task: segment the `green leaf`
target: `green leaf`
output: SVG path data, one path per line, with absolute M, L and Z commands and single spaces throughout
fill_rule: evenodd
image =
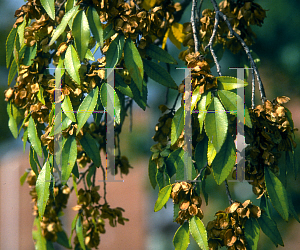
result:
M 194 90 L 192 94 L 191 101 L 191 113 L 193 112 L 198 102 L 201 98 L 201 95 L 199 89 L 200 91 L 200 86 L 198 85 Z
M 50 240 L 47 240 L 46 249 L 49 250 L 55 250 L 53 244 L 54 243 Z
M 113 24 L 111 23 L 104 29 L 103 33 L 104 37 L 103 39 L 105 40 L 108 39 L 116 33 L 116 32 L 113 28 Z
M 208 165 L 210 166 L 215 158 L 217 153 L 215 148 L 212 142 L 210 141 L 212 140 L 208 140 L 207 155 Z
M 71 228 L 71 233 L 69 239 L 69 244 L 70 246 L 72 241 L 73 231 L 74 231 L 76 227 L 76 223 L 79 216 L 77 213 L 76 215 L 72 221 Z M 73 177 L 73 183 L 75 183 L 74 188 L 76 190 L 77 190 L 77 186 L 76 181 L 75 182 Z M 78 194 L 76 191 L 76 195 L 78 196 Z
M 94 122 L 95 122 L 97 126 L 99 126 L 103 115 L 103 113 L 101 112 L 98 111 L 104 111 L 104 109 L 102 105 L 101 100 L 100 98 L 97 98 L 97 103 L 95 109 L 95 111 L 93 113 Z M 97 111 L 99 112 L 96 112 Z
M 148 76 L 155 81 L 165 86 L 173 89 L 177 89 L 178 88 L 174 80 L 167 71 L 167 70 L 158 64 L 148 60 L 143 60 L 144 69 Z
M 40 0 L 41 3 L 43 7 L 51 19 L 54 20 L 55 18 L 55 0 Z
M 189 233 L 189 226 L 188 222 L 184 222 L 177 230 L 174 236 L 173 241 L 173 245 L 174 243 L 175 250 L 186 250 L 189 244 L 190 244 Z
M 150 44 L 147 48 L 145 53 L 153 59 L 167 63 L 174 64 L 178 64 L 176 60 L 166 51 L 159 47 L 153 44 Z
M 97 167 L 99 167 L 101 163 L 100 155 L 100 151 L 98 147 L 95 139 L 88 133 L 85 133 L 80 142 L 84 150 L 87 154 L 92 160 Z
M 207 92 L 209 93 L 203 93 L 201 96 L 200 102 L 198 104 L 198 109 L 199 115 L 198 113 L 198 118 L 200 129 L 200 135 L 202 132 L 204 123 L 207 112 L 207 109 L 211 102 L 211 92 Z
M 107 51 L 106 58 L 106 68 L 114 68 L 117 64 L 122 56 L 122 54 L 124 46 L 125 38 L 123 34 L 118 34 L 118 36 L 111 42 Z
M 148 171 L 149 179 L 151 184 L 153 188 L 154 190 L 157 184 L 156 179 L 157 170 L 157 166 L 155 162 L 155 161 L 150 158 L 149 160 Z
M 84 125 L 94 110 L 97 103 L 98 95 L 98 87 L 96 87 L 85 97 L 78 109 L 77 114 L 77 119 L 78 123 L 77 134 L 78 134 L 80 130 Z
M 83 61 L 86 55 L 88 48 L 89 41 L 90 37 L 90 32 L 88 20 L 84 11 L 80 10 L 75 17 L 73 21 L 72 30 L 72 34 L 74 38 L 75 42 L 76 50 L 78 54 L 81 61 Z
M 166 186 L 164 178 L 164 171 L 160 171 L 162 170 L 160 168 L 156 173 L 156 183 L 158 184 L 159 190 L 160 190 Z
M 114 108 L 114 113 L 109 113 L 110 117 L 115 117 L 115 119 L 116 123 L 120 124 L 120 118 L 121 108 L 120 101 L 117 94 L 110 84 L 105 83 L 103 84 L 102 85 L 100 91 L 100 96 L 103 107 L 108 111 L 106 112 L 110 112 L 113 110 L 109 110 L 107 109 L 108 105 L 108 101 L 110 103 L 109 106 Z
M 69 45 L 66 52 L 65 57 L 64 63 L 66 68 L 66 70 L 70 76 L 76 83 L 80 85 L 80 80 L 79 69 L 81 66 L 77 53 L 73 46 L 74 45 Z
M 288 201 L 287 197 L 287 193 L 283 185 L 280 181 L 271 170 L 270 171 L 268 167 L 265 167 L 265 180 L 267 191 L 270 197 L 270 199 L 274 207 L 284 220 L 288 221 L 289 213 Z
M 39 217 L 35 217 L 32 231 L 32 235 L 34 242 L 35 246 L 35 250 L 46 250 L 46 246 L 47 242 L 42 233 L 42 230 L 40 225 L 40 221 Z
M 183 156 L 184 158 L 184 151 L 181 149 L 183 148 L 178 148 L 169 155 L 166 161 L 166 165 L 169 176 L 172 177 L 176 172 L 176 179 L 179 180 L 183 179 L 184 177 L 184 161 Z
M 215 78 L 217 78 L 218 85 L 218 89 L 221 90 L 231 90 L 239 88 L 248 86 L 248 84 L 247 82 L 237 78 L 229 76 L 220 76 Z
M 247 245 L 247 249 L 256 250 L 257 250 L 257 247 L 260 234 L 260 227 L 256 219 L 257 218 L 250 217 L 250 218 L 246 220 L 244 232 L 245 232 L 246 243 Z
M 64 98 L 62 105 L 61 105 L 65 115 L 73 122 L 76 122 L 76 120 L 73 109 L 71 101 L 68 95 L 67 94 Z
M 78 240 L 82 249 L 85 250 L 86 250 L 85 243 L 84 245 L 84 240 L 83 229 L 81 221 L 81 217 L 79 214 L 76 224 L 76 234 L 78 238 Z
M 155 212 L 156 212 L 162 209 L 162 208 L 167 202 L 169 200 L 172 188 L 172 185 L 167 185 L 169 186 L 166 186 L 160 190 L 158 194 L 158 198 L 155 204 L 154 211 Z
M 29 155 L 29 159 L 31 168 L 34 172 L 37 177 L 39 175 L 38 166 L 39 164 L 40 167 L 39 163 L 36 153 L 32 147 L 30 147 Z M 38 163 L 38 165 L 36 164 Z
M 95 61 L 95 59 L 93 55 L 93 54 L 90 49 L 88 49 L 85 57 L 86 59 L 91 61 Z
M 181 106 L 175 113 L 175 114 L 172 120 L 171 129 L 171 145 L 173 145 L 177 140 L 181 134 L 184 128 L 184 115 L 185 111 L 183 107 Z
M 194 216 L 193 217 L 189 219 L 189 229 L 191 234 L 195 240 L 196 242 L 202 250 L 208 250 L 209 248 L 208 249 L 207 233 L 203 223 L 198 217 Z
M 228 127 L 228 122 L 227 115 L 225 111 L 223 106 L 217 97 L 213 97 L 213 99 L 209 107 L 209 111 L 206 115 L 205 122 L 205 129 L 206 133 L 214 147 L 217 153 L 219 152 L 226 138 Z
M 42 86 L 39 86 L 39 91 L 37 95 L 39 101 L 45 105 L 45 101 L 43 93 L 44 93 L 44 90 Z
M 73 168 L 72 173 L 76 178 L 79 178 L 79 173 L 78 166 L 76 162 L 76 160 Z
M 25 173 L 21 176 L 20 181 L 20 185 L 23 186 L 24 182 L 25 182 L 29 172 L 25 171 Z
M 132 79 L 133 79 L 137 86 L 140 91 L 141 92 L 142 92 L 143 84 L 144 70 L 143 66 L 143 62 L 139 53 L 135 45 L 132 40 L 128 38 L 125 43 L 124 50 L 124 58 L 126 67 L 128 70 Z
M 103 31 L 102 26 L 99 15 L 98 14 L 95 8 L 91 7 L 89 7 L 87 11 L 87 16 L 90 28 L 93 35 L 96 40 L 100 45 L 101 48 L 103 45 Z
M 25 153 L 26 146 L 28 135 L 28 129 L 26 129 L 28 128 L 24 129 L 23 138 L 22 137 L 23 141 L 23 152 Z
M 42 218 L 44 214 L 48 199 L 49 199 L 49 188 L 51 180 L 50 168 L 50 164 L 47 160 L 37 178 L 36 185 L 37 201 L 37 205 L 40 219 L 42 219 Z
M 207 163 L 207 150 L 208 144 L 207 146 L 208 140 L 206 138 L 205 139 L 199 142 L 198 143 L 195 150 L 195 159 L 197 167 L 198 170 L 200 171 Z
M 266 212 L 267 216 L 271 218 L 270 213 L 268 199 L 265 194 L 261 197 L 260 208 Z
M 66 6 L 65 7 L 65 11 L 66 13 L 73 8 L 75 4 L 75 0 L 67 0 Z
M 21 25 L 20 23 L 17 28 L 17 31 L 19 39 L 19 43 L 20 47 L 22 47 L 24 43 L 24 35 L 25 29 L 27 22 L 25 17 L 23 21 Z M 16 60 L 17 64 L 19 63 L 19 60 Z
M 12 109 L 12 105 L 13 105 L 11 101 L 7 103 L 7 111 L 9 118 L 8 125 L 11 132 L 15 139 L 17 138 L 19 133 L 18 134 L 17 120 L 14 118 Z
M 69 21 L 76 15 L 79 7 L 79 5 L 78 5 L 74 7 L 67 12 L 62 19 L 61 23 L 58 25 L 54 32 L 49 44 L 49 46 L 51 46 L 65 30 L 67 26 Z M 67 59 L 67 56 L 66 57 Z
M 96 168 L 95 164 L 94 164 L 90 166 L 88 172 L 87 176 L 86 174 L 86 179 L 88 187 L 91 187 L 92 186 L 92 182 L 91 179 L 95 172 Z
M 12 59 L 14 46 L 14 42 L 16 37 L 17 32 L 17 28 L 13 28 L 10 32 L 7 38 L 6 43 L 6 67 L 8 68 L 10 66 Z
M 17 65 L 15 59 L 12 61 L 12 63 L 9 70 L 8 81 L 8 86 L 10 85 L 14 78 L 17 73 L 17 68 L 18 70 Z
M 41 157 L 42 157 L 42 153 L 41 142 L 38 136 L 36 126 L 34 121 L 31 115 L 29 119 L 28 132 L 28 136 L 31 144 L 36 153 Z
M 62 153 L 62 167 L 61 172 L 62 178 L 62 182 L 65 184 L 68 180 L 72 171 L 77 158 L 77 147 L 76 140 L 74 136 L 69 136 L 63 146 Z
M 292 200 L 291 194 L 288 192 L 287 193 L 288 203 L 289 207 L 289 211 L 290 215 L 292 215 L 300 224 L 300 221 L 297 213 L 294 207 Z
M 214 179 L 215 179 L 217 184 L 220 185 L 227 178 L 235 164 L 236 160 L 236 150 L 234 141 L 231 135 L 228 135 L 221 149 L 214 159 L 212 163 Z
M 131 80 L 130 87 L 131 91 L 132 89 L 133 97 L 134 101 L 144 110 L 146 109 L 147 103 L 147 96 L 148 92 L 147 85 L 145 81 L 143 81 L 143 85 L 142 94 L 139 90 L 137 86 L 133 80 Z
M 125 95 L 126 95 L 131 98 L 133 98 L 133 94 L 129 86 L 125 83 L 124 83 L 123 79 L 119 74 L 115 74 L 115 88 L 119 90 L 119 91 Z
M 260 227 L 265 234 L 270 238 L 277 248 L 278 244 L 284 246 L 280 233 L 275 222 L 271 219 L 264 213 L 262 213 L 260 218 L 257 219 L 258 222 Z

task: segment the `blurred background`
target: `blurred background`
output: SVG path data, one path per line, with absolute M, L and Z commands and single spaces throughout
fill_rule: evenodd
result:
M 161 114 L 157 107 L 165 102 L 166 89 L 157 83 L 149 81 L 148 85 L 149 89 L 148 103 L 149 108 L 144 112 L 134 103 L 133 118 L 133 133 L 129 132 L 129 118 L 125 123 L 121 136 L 121 146 L 122 154 L 127 156 L 133 168 L 127 176 L 123 176 L 124 183 L 108 183 L 108 201 L 113 208 L 119 206 L 125 209 L 124 217 L 129 218 L 125 226 L 119 225 L 115 228 L 106 225 L 107 233 L 101 236 L 100 249 L 166 250 L 173 249 L 172 239 L 178 227 L 176 223 L 172 223 L 173 211 L 172 202 L 168 201 L 167 208 L 155 213 L 153 210 L 159 189 L 153 190 L 149 183 L 148 176 L 148 161 L 151 154 L 149 148 L 154 144 L 151 138 L 154 134 L 154 128 Z M 252 27 L 257 36 L 256 42 L 251 49 L 258 54 L 261 60 L 261 64 L 259 69 L 266 91 L 267 99 L 272 100 L 278 96 L 286 95 L 292 99 L 285 106 L 291 110 L 296 128 L 300 128 L 300 33 L 298 32 L 300 24 L 300 16 L 297 12 L 300 8 L 300 1 L 294 0 L 287 1 L 275 0 L 270 1 L 256 0 L 267 12 L 267 17 L 262 27 Z M 16 141 L 12 136 L 8 128 L 8 117 L 3 93 L 0 100 L 0 249 L 34 249 L 31 233 L 33 221 L 31 199 L 27 183 L 20 187 L 19 179 L 29 166 L 28 144 L 23 154 L 21 135 Z M 7 81 L 8 71 L 5 66 L 5 42 L 14 22 L 14 11 L 24 4 L 24 0 L 1 0 L 0 5 L 0 15 L 1 19 L 0 32 L 0 94 L 7 88 Z M 207 189 L 209 193 L 208 208 L 203 203 L 204 219 L 204 224 L 213 219 L 216 211 L 225 209 L 228 205 L 224 184 L 218 187 L 209 175 Z M 300 226 L 293 218 L 286 224 L 277 213 L 273 211 L 274 216 L 278 222 L 278 227 L 282 235 L 285 247 L 279 249 L 299 249 L 300 243 Z M 233 199 L 243 201 L 250 198 L 257 206 L 259 202 L 252 193 L 250 184 L 244 183 L 229 183 Z M 244 56 L 243 52 L 233 55 L 226 51 L 221 62 L 223 75 L 236 76 L 236 70 L 229 70 L 229 67 L 240 67 Z M 299 179 L 295 181 L 294 176 L 289 174 L 289 191 L 292 195 L 294 206 L 300 214 L 300 190 Z M 276 249 L 273 243 L 261 233 L 258 250 Z M 69 235 L 72 219 L 76 213 L 72 210 L 67 209 L 63 225 Z M 171 65 L 171 74 L 179 86 L 184 77 L 184 72 Z M 180 51 L 174 46 L 168 42 L 168 50 L 176 60 Z M 168 106 L 172 107 L 177 91 L 170 90 L 169 95 Z M 190 18 L 190 5 L 183 15 L 182 22 L 188 22 Z M 250 107 L 250 85 L 246 90 L 246 104 Z M 189 250 L 199 249 L 192 238 Z M 203 8 L 212 8 L 209 0 L 204 0 Z M 69 208 L 76 204 L 76 200 L 73 196 L 69 201 Z M 178 58 L 179 64 L 175 67 L 186 67 Z M 260 104 L 258 91 L 255 105 Z M 300 132 L 296 132 L 298 145 Z M 299 145 L 295 152 L 297 156 L 299 152 Z M 212 73 L 217 75 L 214 67 Z

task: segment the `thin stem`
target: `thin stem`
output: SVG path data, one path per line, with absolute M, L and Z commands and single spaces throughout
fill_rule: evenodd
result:
M 200 20 L 201 17 L 201 10 L 203 2 L 203 0 L 200 0 L 200 2 L 198 10 L 198 16 Z M 197 21 L 199 21 L 198 19 Z
M 197 0 L 193 0 L 192 4 L 191 17 L 191 23 L 193 32 L 193 36 L 195 45 L 195 53 L 199 52 L 198 51 L 199 45 L 199 41 L 198 41 L 196 25 L 195 20 L 195 15 L 197 4 Z
M 177 103 L 178 99 L 180 95 L 180 94 L 179 92 L 176 98 L 172 108 L 171 107 L 171 111 L 174 111 L 175 109 L 175 107 Z
M 228 197 L 229 202 L 230 206 L 233 202 L 233 200 L 232 200 L 228 185 L 227 178 L 225 181 L 226 193 Z
M 206 168 L 208 166 L 207 162 L 206 165 L 202 168 L 198 174 L 193 180 L 194 181 L 195 181 L 200 177 L 202 173 Z M 200 178 L 200 183 L 202 181 Z
M 103 196 L 105 203 L 107 203 L 106 194 L 107 194 L 106 189 L 106 178 L 105 180 L 106 176 L 105 169 L 104 168 L 102 164 L 100 166 L 102 170 L 103 174 L 103 183 L 104 197 Z
M 255 107 L 255 81 L 254 70 L 251 70 L 252 74 L 252 91 L 251 104 L 251 108 L 254 109 Z

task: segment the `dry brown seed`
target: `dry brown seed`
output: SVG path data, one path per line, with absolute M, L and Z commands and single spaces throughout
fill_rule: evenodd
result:
M 181 210 L 187 210 L 189 208 L 190 202 L 190 201 L 185 200 L 181 202 L 180 207 Z
M 240 203 L 239 202 L 236 202 L 232 203 L 228 208 L 227 207 L 225 211 L 227 212 L 225 213 L 231 213 L 235 212 L 240 205 Z

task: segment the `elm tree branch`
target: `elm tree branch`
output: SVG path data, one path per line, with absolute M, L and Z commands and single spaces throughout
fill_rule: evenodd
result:
M 199 45 L 198 37 L 197 36 L 198 32 L 197 31 L 195 17 L 197 2 L 197 0 L 193 0 L 192 4 L 191 15 L 191 23 L 192 27 L 193 35 L 195 46 L 195 53 L 199 52 L 198 51 Z

